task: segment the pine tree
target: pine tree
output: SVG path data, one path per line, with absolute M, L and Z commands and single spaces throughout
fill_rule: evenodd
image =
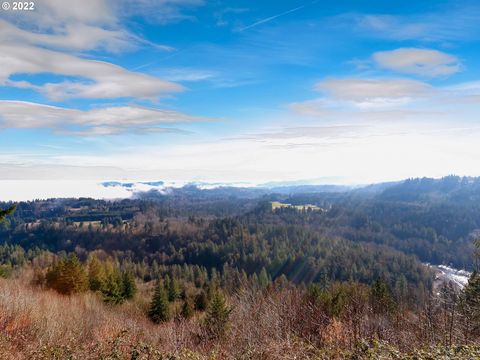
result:
M 186 297 L 184 300 L 181 311 L 181 316 L 186 319 L 188 319 L 192 317 L 194 313 L 194 311 L 192 301 L 189 297 Z
M 83 266 L 80 261 L 76 255 L 72 253 L 69 256 L 65 264 L 64 272 L 62 275 L 63 279 L 61 280 L 66 284 L 72 284 L 72 292 L 82 292 L 87 290 L 88 286 L 88 282 L 85 270 Z
M 227 327 L 229 317 L 231 310 L 226 304 L 225 296 L 218 291 L 216 291 L 207 310 L 205 320 L 205 324 L 208 332 L 210 336 L 216 338 L 221 337 L 226 333 Z
M 122 294 L 123 298 L 128 300 L 133 298 L 137 292 L 137 288 L 133 274 L 131 271 L 124 271 L 122 275 Z
M 9 208 L 4 210 L 5 209 L 0 209 L 0 222 L 7 216 L 11 214 L 15 211 L 16 207 L 15 205 Z
M 194 301 L 195 309 L 198 311 L 204 311 L 207 309 L 208 303 L 207 295 L 205 291 L 203 290 L 198 294 L 196 295 Z
M 97 291 L 101 290 L 104 285 L 105 281 L 105 272 L 101 262 L 100 262 L 96 256 L 93 256 L 90 261 L 88 267 L 88 276 L 89 288 L 93 291 Z
M 168 274 L 166 275 L 165 276 L 163 280 L 163 287 L 166 293 L 168 298 L 168 294 L 170 286 L 171 279 L 169 275 Z
M 119 304 L 124 301 L 123 292 L 122 279 L 121 274 L 117 267 L 111 262 L 107 262 L 105 265 L 105 280 L 101 290 L 103 295 L 104 302 L 111 304 Z
M 176 279 L 172 277 L 168 283 L 167 287 L 168 299 L 171 303 L 172 302 L 179 298 L 180 294 L 180 292 Z
M 376 313 L 387 314 L 391 313 L 395 307 L 394 298 L 393 300 L 392 292 L 390 288 L 383 278 L 378 278 L 371 287 L 371 295 L 373 311 Z
M 261 271 L 258 279 L 259 285 L 262 288 L 266 288 L 271 282 L 271 280 L 264 266 Z
M 46 275 L 46 286 L 52 288 L 61 293 L 67 295 L 87 290 L 88 286 L 88 280 L 84 269 L 77 256 L 72 253 L 65 259 L 59 261 L 50 268 Z
M 168 299 L 167 295 L 160 281 L 157 282 L 148 313 L 149 318 L 155 323 L 167 322 L 170 318 L 170 311 Z

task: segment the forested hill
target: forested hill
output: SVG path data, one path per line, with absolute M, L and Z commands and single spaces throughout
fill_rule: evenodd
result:
M 473 265 L 473 240 L 480 228 L 480 205 L 476 200 L 480 195 L 480 179 L 448 177 L 440 180 L 414 179 L 399 183 L 375 185 L 360 189 L 328 188 L 329 192 L 314 191 L 310 188 L 295 187 L 287 191 L 266 190 L 228 188 L 204 190 L 191 186 L 164 192 L 149 192 L 135 198 L 116 201 L 85 199 L 57 199 L 18 203 L 16 213 L 0 224 L 0 242 L 10 246 L 19 245 L 25 250 L 87 253 L 94 250 L 101 250 L 123 259 L 150 264 L 180 265 L 185 264 L 220 270 L 226 266 L 253 274 L 266 269 L 272 278 L 284 275 L 296 282 L 317 282 L 323 279 L 352 280 L 368 283 L 381 276 L 394 286 L 402 274 L 412 286 L 429 283 L 429 276 L 421 266 L 420 262 L 452 265 L 459 268 L 471 269 Z M 272 209 L 272 200 L 294 205 L 312 204 L 321 209 L 304 211 L 291 207 Z M 4 248 L 2 256 L 4 261 L 13 250 Z M 3 209 L 10 204 L 0 204 Z
M 380 198 L 387 200 L 406 202 L 437 201 L 441 201 L 462 204 L 462 205 L 477 203 L 480 201 L 480 178 L 450 176 L 440 179 L 420 178 L 422 179 L 410 179 L 387 188 L 381 193 Z
M 450 176 L 440 179 L 411 179 L 397 183 L 373 185 L 347 192 L 306 194 L 300 193 L 277 197 L 282 201 L 293 204 L 312 204 L 326 208 L 331 208 L 329 214 L 333 219 L 324 230 L 356 241 L 364 241 L 385 244 L 409 254 L 414 254 L 424 262 L 451 264 L 457 267 L 471 269 L 473 262 L 473 241 L 480 233 L 480 178 Z M 315 226 L 322 226 L 320 221 Z

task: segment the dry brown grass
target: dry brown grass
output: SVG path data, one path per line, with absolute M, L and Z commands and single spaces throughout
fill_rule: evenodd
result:
M 292 307 L 293 296 L 285 303 L 279 294 L 275 297 L 256 294 L 245 291 L 230 299 L 232 310 L 229 328 L 225 338 L 213 340 L 204 335 L 202 324 L 202 313 L 188 321 L 173 321 L 156 326 L 147 319 L 145 312 L 150 296 L 150 286 L 142 285 L 135 300 L 118 306 L 109 306 L 103 303 L 100 297 L 93 293 L 66 296 L 30 285 L 29 274 L 24 273 L 20 278 L 6 280 L 0 278 L 0 359 L 134 359 L 137 353 L 143 356 L 137 358 L 158 359 L 168 355 L 180 359 L 302 359 L 311 357 L 315 352 L 313 347 L 296 335 L 292 317 L 298 316 L 296 307 Z
M 305 301 L 304 293 L 298 289 L 272 290 L 255 292 L 244 290 L 228 299 L 232 310 L 226 336 L 220 339 L 210 339 L 203 330 L 202 314 L 197 314 L 193 319 L 186 321 L 175 320 L 159 325 L 152 324 L 145 315 L 151 295 L 151 284 L 142 284 L 135 299 L 118 306 L 105 305 L 99 296 L 93 293 L 66 296 L 30 285 L 32 272 L 24 271 L 19 277 L 10 280 L 0 279 L 0 359 L 192 359 L 259 359 L 263 360 L 286 359 L 337 359 L 350 358 L 363 359 L 363 355 L 354 355 L 359 342 L 378 340 L 406 351 L 426 343 L 421 337 L 422 329 L 415 325 L 418 319 L 405 317 L 388 323 L 363 309 L 353 308 L 346 318 L 329 318 L 322 309 Z
M 145 300 L 140 297 L 137 301 L 129 302 L 119 306 L 106 306 L 97 295 L 92 293 L 70 296 L 64 296 L 49 290 L 44 290 L 30 286 L 27 281 L 20 279 L 10 280 L 0 279 L 0 359 L 34 359 L 67 358 L 73 353 L 77 359 L 95 359 L 116 353 L 122 358 L 128 358 L 136 345 L 147 344 L 152 348 L 160 349 L 165 352 L 178 353 L 183 349 L 191 347 L 191 331 L 196 329 L 195 324 L 176 322 L 160 325 L 154 325 L 144 315 Z

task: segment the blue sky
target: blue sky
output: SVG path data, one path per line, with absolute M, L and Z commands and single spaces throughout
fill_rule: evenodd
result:
M 0 180 L 108 180 L 112 179 L 247 182 L 254 183 L 305 179 L 320 182 L 365 183 L 419 176 L 480 175 L 479 159 L 480 49 L 480 5 L 475 1 L 315 1 L 91 0 L 74 3 L 56 0 L 36 0 L 34 12 L 0 11 Z

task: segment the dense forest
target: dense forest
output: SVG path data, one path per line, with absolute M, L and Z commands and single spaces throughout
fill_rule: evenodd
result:
M 195 330 L 182 350 L 192 349 L 199 354 L 209 354 L 218 347 L 226 350 L 225 343 L 239 328 L 240 311 L 268 311 L 268 302 L 285 323 L 281 330 L 299 339 L 302 356 L 309 357 L 327 345 L 337 347 L 353 358 L 362 358 L 370 351 L 409 351 L 438 344 L 448 353 L 450 346 L 459 343 L 466 345 L 476 341 L 476 301 L 480 304 L 478 280 L 475 272 L 465 291 L 448 284 L 437 284 L 434 271 L 423 263 L 444 264 L 475 271 L 475 239 L 480 234 L 480 179 L 448 177 L 440 180 L 417 179 L 353 189 L 330 187 L 300 187 L 265 190 L 227 188 L 202 190 L 193 186 L 138 194 L 134 198 L 112 201 L 88 199 L 55 199 L 0 204 L 3 219 L 0 223 L 0 277 L 11 278 L 0 283 L 6 293 L 16 294 L 11 284 L 22 284 L 22 291 L 38 298 L 53 292 L 87 301 L 92 293 L 112 313 L 121 308 L 143 321 L 172 326 L 177 332 L 179 323 L 188 322 Z M 6 323 L 0 327 L 9 346 L 9 309 L 0 304 Z M 50 344 L 44 353 L 30 357 L 47 358 L 56 350 L 66 358 L 68 351 Z M 136 350 L 117 350 L 128 358 L 136 351 L 140 355 L 147 350 Z M 265 351 L 265 357 L 255 353 L 250 358 L 279 358 Z M 408 345 L 408 331 L 415 332 L 416 341 Z M 283 301 L 291 305 L 291 313 L 279 308 Z M 333 331 L 339 339 L 326 339 L 327 334 Z M 236 358 L 230 348 L 223 358 Z

